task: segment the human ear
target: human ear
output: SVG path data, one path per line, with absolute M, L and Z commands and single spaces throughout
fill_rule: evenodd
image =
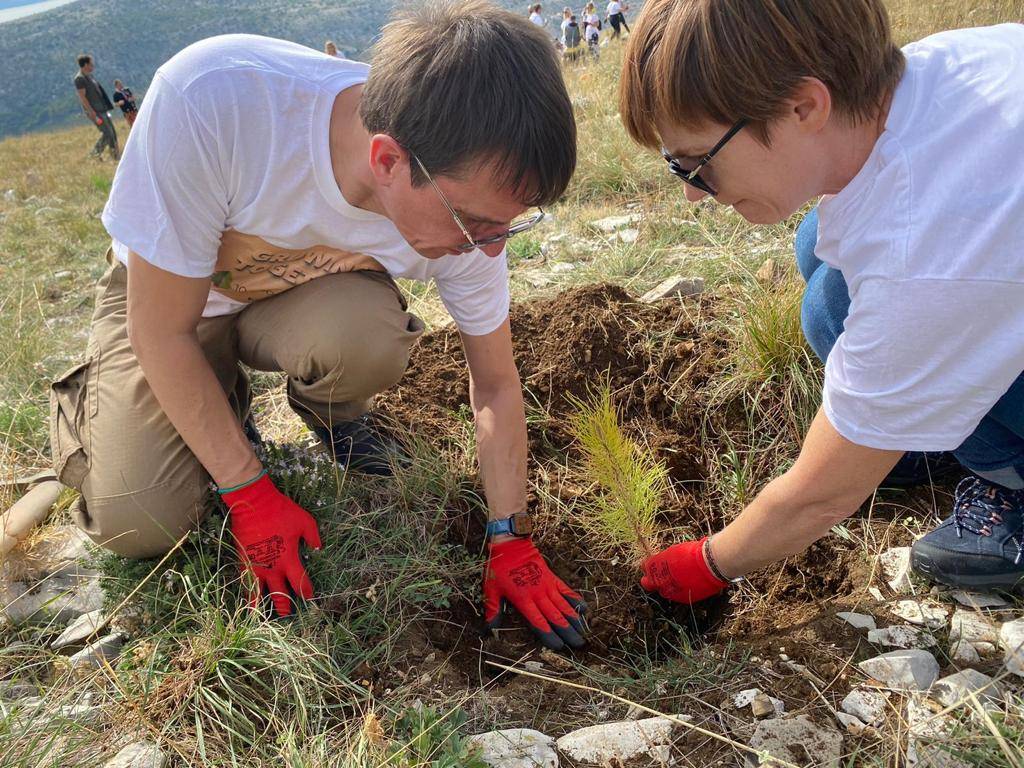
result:
M 826 84 L 819 79 L 805 76 L 787 101 L 790 116 L 801 129 L 814 133 L 820 131 L 828 122 L 831 115 L 832 103 L 830 90 Z
M 376 134 L 370 137 L 369 150 L 369 166 L 376 182 L 382 186 L 390 186 L 398 179 L 409 174 L 409 167 L 410 155 L 395 139 L 386 134 Z

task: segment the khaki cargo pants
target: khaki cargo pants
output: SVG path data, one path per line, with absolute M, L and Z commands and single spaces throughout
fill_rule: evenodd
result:
M 109 269 L 99 282 L 85 359 L 51 385 L 51 449 L 57 478 L 83 494 L 72 510 L 75 521 L 95 542 L 127 557 L 152 557 L 165 553 L 183 533 L 195 527 L 208 509 L 209 476 L 166 417 L 148 385 L 127 337 L 126 268 L 108 252 Z M 352 419 L 367 411 L 371 396 L 396 384 L 406 369 L 411 346 L 424 329 L 421 321 L 409 312 L 398 288 L 386 273 L 363 271 L 324 276 L 255 303 L 235 315 L 201 319 L 197 330 L 201 346 L 241 423 L 248 416 L 250 396 L 248 378 L 240 363 L 258 370 L 286 372 L 289 403 L 310 427 Z

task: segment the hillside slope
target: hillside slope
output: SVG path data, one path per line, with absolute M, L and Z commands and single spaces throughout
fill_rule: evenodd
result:
M 326 39 L 334 39 L 346 56 L 363 57 L 397 1 L 391 0 L 177 0 L 171 4 L 160 0 L 81 0 L 67 6 L 0 25 L 0 58 L 8 72 L 17 76 L 0 80 L 0 137 L 68 124 L 80 119 L 80 110 L 71 82 L 77 68 L 74 59 L 79 52 L 89 52 L 97 57 L 97 75 L 109 90 L 113 78 L 120 77 L 137 92 L 143 92 L 156 68 L 176 51 L 201 38 L 231 32 L 252 33 L 279 37 L 320 48 Z M 524 2 L 500 0 L 496 3 L 517 11 L 525 9 Z

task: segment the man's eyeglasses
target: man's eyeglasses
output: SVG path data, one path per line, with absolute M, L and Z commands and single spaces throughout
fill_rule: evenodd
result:
M 661 154 L 668 163 L 670 172 L 695 188 L 712 196 L 716 196 L 717 192 L 700 176 L 700 172 L 735 135 L 746 126 L 748 120 L 742 119 L 735 123 L 714 147 L 698 161 L 697 165 L 691 170 L 684 169 L 676 159 L 670 155 L 666 149 L 662 147 Z
M 518 234 L 533 228 L 545 217 L 544 211 L 538 207 L 538 213 L 527 218 L 512 223 L 507 231 L 487 238 L 474 239 L 458 215 L 454 208 L 432 178 L 424 165 L 416 155 L 410 152 L 410 156 L 416 161 L 420 169 L 446 208 L 460 230 L 466 238 L 467 242 L 456 247 L 458 251 L 466 253 L 481 247 L 504 241 Z

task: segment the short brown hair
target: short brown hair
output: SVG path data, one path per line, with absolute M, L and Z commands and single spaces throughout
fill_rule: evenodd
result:
M 386 133 L 419 158 L 432 175 L 457 175 L 488 161 L 495 161 L 499 181 L 506 188 L 524 192 L 526 205 L 547 205 L 558 199 L 568 185 L 576 165 L 576 125 L 556 51 L 546 33 L 526 19 L 481 0 L 444 0 L 405 10 L 386 25 L 374 51 L 370 73 L 361 96 L 360 115 L 365 128 L 373 133 Z M 426 183 L 416 164 L 411 165 L 413 184 Z
M 805 77 L 818 78 L 829 88 L 836 113 L 856 122 L 872 117 L 902 76 L 905 58 L 893 40 L 884 0 L 648 0 L 627 43 L 619 93 L 621 117 L 632 139 L 647 147 L 658 147 L 657 120 L 694 127 L 713 122 L 729 125 L 745 117 L 761 142 L 769 143 L 771 121 L 780 117 L 786 101 Z

